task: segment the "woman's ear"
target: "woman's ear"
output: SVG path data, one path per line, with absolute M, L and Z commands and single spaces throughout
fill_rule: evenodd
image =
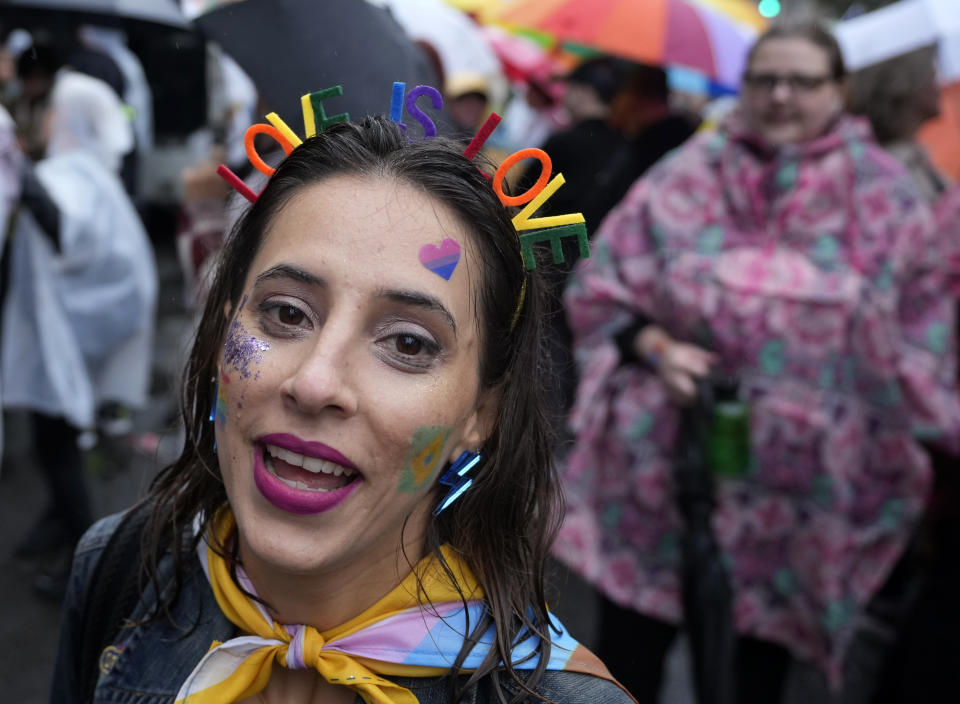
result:
M 493 387 L 480 392 L 475 408 L 467 420 L 463 433 L 458 444 L 451 448 L 451 460 L 456 458 L 464 451 L 477 451 L 483 445 L 493 432 L 499 412 L 502 398 L 502 391 L 500 387 Z

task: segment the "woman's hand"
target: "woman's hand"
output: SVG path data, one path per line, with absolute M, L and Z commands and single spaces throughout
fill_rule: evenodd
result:
M 637 335 L 634 341 L 634 347 L 639 357 L 647 361 L 656 371 L 666 387 L 670 396 L 675 403 L 686 405 L 693 401 L 696 394 L 696 380 L 707 375 L 717 358 L 714 354 L 697 346 L 673 340 L 664 329 L 656 325 L 647 325 Z

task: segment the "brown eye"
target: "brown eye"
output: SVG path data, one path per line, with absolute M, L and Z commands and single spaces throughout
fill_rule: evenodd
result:
M 396 350 L 402 354 L 410 356 L 416 356 L 422 351 L 423 345 L 422 341 L 418 337 L 408 334 L 401 334 L 396 337 Z
M 304 319 L 304 313 L 294 306 L 280 306 L 277 310 L 278 321 L 284 324 L 293 326 L 300 325 Z

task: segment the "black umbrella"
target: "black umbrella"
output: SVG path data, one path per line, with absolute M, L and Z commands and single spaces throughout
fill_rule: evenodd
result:
M 83 24 L 121 28 L 127 33 L 127 44 L 141 62 L 153 95 L 154 131 L 157 139 L 180 138 L 203 126 L 207 120 L 206 51 L 204 39 L 188 21 L 175 0 L 0 0 L 0 22 L 5 29 L 22 28 L 29 30 L 38 42 L 54 46 L 61 54 L 60 58 L 101 78 L 107 77 L 77 62 L 81 59 L 97 61 L 99 52 L 78 52 L 77 27 Z
M 209 39 L 217 42 L 247 72 L 270 107 L 296 132 L 302 135 L 301 95 L 337 85 L 343 86 L 343 95 L 330 98 L 323 103 L 327 116 L 345 112 L 355 119 L 368 114 L 389 114 L 393 81 L 405 81 L 408 90 L 419 84 L 435 85 L 436 78 L 424 53 L 405 33 L 389 12 L 361 0 L 247 0 L 219 7 L 195 19 L 195 23 Z M 427 106 L 425 111 L 432 116 L 437 113 Z
M 16 20 L 31 24 L 34 17 L 41 13 L 48 19 L 62 18 L 73 22 L 84 21 L 105 24 L 124 25 L 130 22 L 143 22 L 181 29 L 189 29 L 189 24 L 175 0 L 0 0 L 0 8 L 10 7 L 10 11 L 3 12 L 14 27 L 21 26 Z
M 735 659 L 735 636 L 732 611 L 732 592 L 729 579 L 711 523 L 711 517 L 715 506 L 714 481 L 706 449 L 708 433 L 713 411 L 713 392 L 709 381 L 700 381 L 696 402 L 682 413 L 674 466 L 675 500 L 684 525 L 681 540 L 681 571 L 684 618 L 690 644 L 695 690 L 700 704 L 734 704 L 736 688 L 734 667 Z

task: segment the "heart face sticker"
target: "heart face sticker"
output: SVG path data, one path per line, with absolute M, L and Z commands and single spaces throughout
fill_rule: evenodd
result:
M 454 240 L 446 237 L 439 247 L 432 244 L 425 244 L 419 251 L 419 260 L 429 270 L 445 279 L 449 280 L 458 264 L 461 254 L 461 246 Z

